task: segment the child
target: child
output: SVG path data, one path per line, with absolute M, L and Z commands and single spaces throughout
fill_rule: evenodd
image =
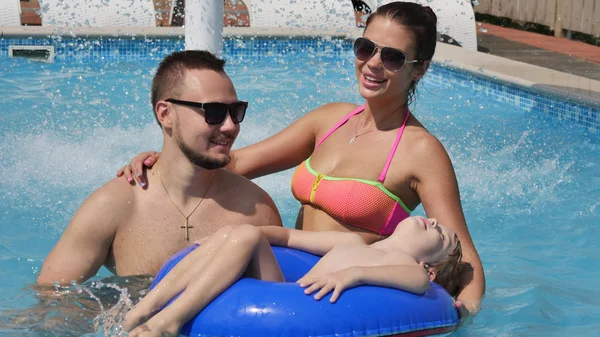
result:
M 448 288 L 453 296 L 458 291 L 453 284 L 457 284 L 457 268 L 461 261 L 461 246 L 456 234 L 449 229 L 438 224 L 437 220 L 420 217 L 409 217 L 400 223 L 391 236 L 369 245 L 357 233 L 302 231 L 279 227 L 257 227 L 250 225 L 223 228 L 205 240 L 202 244 L 183 259 L 127 314 L 124 328 L 130 332 L 130 336 L 178 336 L 181 326 L 191 319 L 215 298 L 241 277 L 250 277 L 267 281 L 284 282 L 283 276 L 269 244 L 298 249 L 322 256 L 318 263 L 305 275 L 297 281 L 307 295 L 317 292 L 314 298 L 319 300 L 332 291 L 331 302 L 336 302 L 343 290 L 362 284 L 390 287 L 419 294 L 427 290 L 431 279 Z M 183 291 L 172 304 L 160 311 L 167 302 Z

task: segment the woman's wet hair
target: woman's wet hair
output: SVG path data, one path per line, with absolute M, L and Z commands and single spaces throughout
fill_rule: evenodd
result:
M 367 18 L 365 29 L 366 30 L 371 22 L 376 18 L 380 18 L 390 20 L 408 29 L 413 36 L 416 51 L 415 58 L 420 61 L 416 66 L 422 66 L 424 61 L 430 61 L 433 57 L 435 51 L 437 39 L 437 16 L 430 7 L 410 2 L 403 2 L 399 1 L 387 4 L 380 7 Z M 408 90 L 407 103 L 411 103 L 414 99 L 416 84 L 414 80 Z

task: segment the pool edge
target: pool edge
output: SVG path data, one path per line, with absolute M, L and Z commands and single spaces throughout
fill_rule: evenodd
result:
M 575 103 L 581 104 L 595 108 L 600 108 L 600 81 L 595 80 L 542 67 L 508 59 L 489 54 L 466 50 L 460 47 L 439 43 L 434 58 L 434 62 L 458 70 L 464 71 L 479 77 L 485 77 L 500 82 L 527 88 L 539 93 L 554 95 Z

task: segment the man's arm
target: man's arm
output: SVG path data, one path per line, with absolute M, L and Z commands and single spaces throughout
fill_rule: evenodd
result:
M 264 195 L 263 198 L 265 206 L 263 212 L 266 214 L 263 216 L 267 220 L 260 224 L 260 226 L 271 226 L 282 227 L 283 225 L 282 221 L 281 216 L 274 202 L 267 192 L 263 191 Z
M 123 205 L 132 208 L 132 204 L 127 204 L 127 200 L 131 200 L 131 193 L 127 193 L 124 189 L 131 190 L 127 182 L 114 179 L 90 195 L 75 214 L 61 237 L 44 262 L 37 280 L 37 284 L 48 285 L 56 283 L 67 284 L 74 280 L 78 283 L 83 282 L 96 274 L 99 269 L 104 263 L 107 257 L 120 221 L 124 221 L 126 216 Z
M 272 245 L 287 247 L 304 251 L 321 256 L 330 251 L 335 245 L 344 244 L 365 244 L 364 240 L 357 234 L 348 232 L 326 231 L 319 232 L 298 230 L 294 229 L 279 227 L 267 226 L 269 227 L 260 227 L 264 234 Z

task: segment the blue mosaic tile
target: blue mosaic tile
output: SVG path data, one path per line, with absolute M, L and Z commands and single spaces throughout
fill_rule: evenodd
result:
M 449 81 L 448 78 L 452 78 L 452 85 L 464 85 L 491 98 L 496 101 L 512 105 L 524 109 L 529 112 L 546 114 L 556 118 L 569 120 L 594 132 L 600 131 L 600 108 L 584 105 L 577 102 L 567 101 L 563 98 L 550 96 L 531 89 L 516 86 L 493 81 L 488 78 L 481 76 L 476 76 L 470 73 L 445 67 L 441 65 L 434 64 L 428 73 L 428 80 L 433 82 L 433 84 L 441 86 L 448 85 Z
M 485 77 L 446 67 L 434 63 L 427 75 L 429 84 L 441 89 L 456 86 L 469 88 L 496 101 L 506 103 L 533 113 L 542 113 L 556 118 L 570 120 L 592 131 L 600 131 L 600 109 L 554 97 L 530 89 L 497 82 Z M 46 38 L 32 38 L 22 39 L 0 38 L 0 58 L 8 56 L 8 45 L 55 45 L 55 59 L 59 61 L 71 60 L 132 61 L 143 59 L 161 59 L 173 51 L 185 49 L 184 38 L 156 39 L 133 37 L 106 37 L 93 39 L 75 38 L 63 38 L 58 35 Z M 224 38 L 223 54 L 228 58 L 257 58 L 292 55 L 307 53 L 318 56 L 348 58 L 351 53 L 352 42 L 346 39 L 328 38 L 270 38 L 255 37 L 251 38 Z
M 42 39 L 38 38 L 18 39 L 4 38 L 0 39 L 0 57 L 8 57 L 8 45 L 55 45 L 55 59 L 60 60 L 75 59 L 79 60 L 96 59 L 112 61 L 124 60 L 129 61 L 143 58 L 160 59 L 171 52 L 185 49 L 185 43 L 183 39 L 114 38 L 108 37 L 93 39 L 87 39 L 81 38 L 69 39 L 58 36 Z M 348 56 L 351 49 L 351 42 L 345 39 L 321 38 L 292 39 L 276 38 L 271 39 L 263 38 L 250 38 L 240 39 L 224 38 L 223 54 L 229 57 L 251 57 L 255 58 L 291 55 L 309 52 L 314 55 L 333 57 Z
M 8 57 L 8 45 L 53 45 L 55 48 L 55 60 L 105 60 L 109 61 L 114 60 L 134 61 L 142 58 L 154 57 L 161 58 L 175 50 L 184 50 L 184 40 L 176 39 L 170 40 L 164 39 L 114 38 L 107 37 L 94 39 L 85 39 L 81 38 L 73 39 L 64 39 L 58 36 L 47 39 L 35 39 L 31 38 L 27 39 L 0 39 L 0 57 Z

